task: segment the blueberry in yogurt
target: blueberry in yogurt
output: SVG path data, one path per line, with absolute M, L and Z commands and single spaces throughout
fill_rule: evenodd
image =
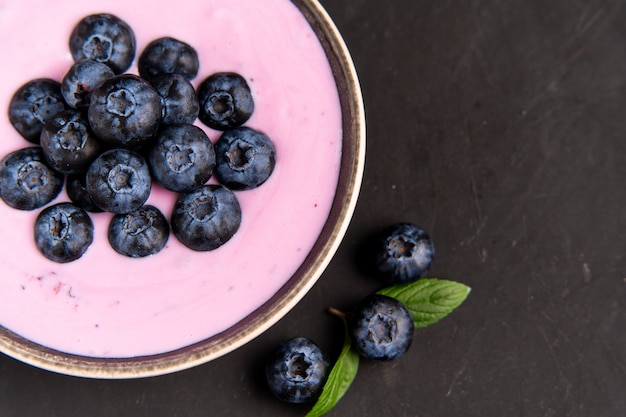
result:
M 42 207 L 52 201 L 62 190 L 64 179 L 64 175 L 51 168 L 46 161 L 41 147 L 32 146 L 14 151 L 5 156 L 0 162 L 0 198 L 8 205 L 13 208 L 23 210 L 31 210 Z
M 179 241 L 192 250 L 201 251 L 207 251 L 216 249 L 231 239 L 240 226 L 241 220 L 241 209 L 235 194 L 225 186 L 213 184 L 207 184 L 189 193 L 182 194 L 176 202 L 171 218 L 172 231 Z
M 160 97 L 154 88 L 146 81 L 136 75 L 124 74 L 103 81 L 92 93 L 88 113 L 88 119 L 92 129 L 97 136 L 106 143 L 115 147 L 131 147 L 143 144 L 157 132 L 161 120 L 162 112 Z
M 93 241 L 93 224 L 87 213 L 82 209 L 70 203 L 59 203 L 48 207 L 41 212 L 36 219 L 34 231 L 36 246 L 45 257 L 55 262 L 64 263 L 73 261 L 81 257 L 86 251 Z
M 107 13 L 101 13 L 87 16 L 80 20 L 74 28 L 70 36 L 69 45 L 72 56 L 75 61 L 89 59 L 103 63 L 110 67 L 116 74 L 121 74 L 129 68 L 135 56 L 136 50 L 136 42 L 134 33 L 129 25 L 118 17 Z
M 155 206 L 147 205 L 139 209 L 125 214 L 118 214 L 113 217 L 108 228 L 108 239 L 111 246 L 116 252 L 129 257 L 137 258 L 152 255 L 157 253 L 165 247 L 169 236 L 169 225 L 167 219 Z
M 40 137 L 40 143 L 46 159 L 52 168 L 64 174 L 73 174 L 86 171 L 91 163 L 100 153 L 103 147 L 101 143 L 91 131 L 86 117 L 78 111 L 70 109 L 58 113 L 45 124 Z
M 199 69 L 199 60 L 198 55 L 194 48 L 182 41 L 171 37 L 163 37 L 151 41 L 145 48 L 140 55 L 138 61 L 138 67 L 139 75 L 150 81 L 159 75 L 164 74 L 179 74 L 190 80 L 196 77 Z
M 166 127 L 159 133 L 149 151 L 148 161 L 153 178 L 168 190 L 176 192 L 189 192 L 205 184 L 211 176 L 214 168 L 216 159 L 213 144 L 202 129 L 194 125 L 177 125 Z
M 216 176 L 221 183 L 234 190 L 246 190 L 258 187 L 268 179 L 274 170 L 276 157 L 276 148 L 268 136 L 261 132 L 245 126 L 241 126 L 224 132 L 216 142 L 215 149 L 217 161 L 216 170 Z
M 86 175 L 86 188 L 94 203 L 102 210 L 118 214 L 129 213 L 142 207 L 150 195 L 151 187 L 151 179 L 148 165 L 144 158 L 136 152 L 124 149 L 114 149 L 102 153 L 92 164 L 89 168 Z
M 28 141 L 34 144 L 39 144 L 40 135 L 44 125 L 49 119 L 57 113 L 66 109 L 66 105 L 61 92 L 61 84 L 57 81 L 46 78 L 40 78 L 29 81 L 17 89 L 10 101 L 8 114 L 10 122 L 17 131 Z
M 197 92 L 200 106 L 199 119 L 210 128 L 217 130 L 224 130 L 242 125 L 249 119 L 254 110 L 254 102 L 250 87 L 246 81 L 241 75 L 230 72 L 222 72 L 209 75 L 198 87 Z
M 112 69 L 104 63 L 89 59 L 84 59 L 74 63 L 69 69 L 61 81 L 61 92 L 66 103 L 72 108 L 82 109 L 87 108 L 90 102 L 91 93 L 100 83 L 106 79 L 111 78 L 115 75 Z
M 151 83 L 159 95 L 161 100 L 162 110 L 162 118 L 161 123 L 165 125 L 171 125 L 190 124 L 194 123 L 198 116 L 199 110 L 198 99 L 194 88 L 190 81 L 180 74 L 162 74 L 153 79 Z

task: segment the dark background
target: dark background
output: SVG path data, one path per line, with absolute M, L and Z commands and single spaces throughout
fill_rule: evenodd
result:
M 623 257 L 626 228 L 624 181 L 626 174 L 626 4 L 618 0 L 402 0 L 324 0 L 324 4 L 345 37 L 360 75 L 367 113 L 368 145 L 364 181 L 356 213 L 343 243 L 324 275 L 298 306 L 265 334 L 225 357 L 187 371 L 149 379 L 114 381 L 83 379 L 53 374 L 0 355 L 0 416 L 131 416 L 135 417 L 254 416 L 303 416 L 309 408 L 279 403 L 266 391 L 261 372 L 264 356 L 277 343 L 294 335 L 312 338 L 335 358 L 342 344 L 341 322 L 324 311 L 330 305 L 345 309 L 381 285 L 358 267 L 354 259 L 362 242 L 374 229 L 403 220 L 418 223 L 431 233 L 438 251 L 430 276 L 462 281 L 474 289 L 462 307 L 439 323 L 417 332 L 410 352 L 396 363 L 362 363 L 352 387 L 329 416 L 457 416 L 602 417 L 626 415 L 626 262 Z

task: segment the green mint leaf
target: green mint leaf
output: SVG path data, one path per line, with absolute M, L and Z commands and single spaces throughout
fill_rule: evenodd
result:
M 346 392 L 356 376 L 359 364 L 359 354 L 352 348 L 351 341 L 346 328 L 344 343 L 341 353 L 330 373 L 319 398 L 313 407 L 305 417 L 318 417 L 324 415 L 334 407 Z
M 437 322 L 449 314 L 455 309 L 462 304 L 469 294 L 471 288 L 461 283 L 452 281 L 432 278 L 424 278 L 409 284 L 396 285 L 382 289 L 377 293 L 395 298 L 404 303 L 412 314 L 414 323 L 416 328 L 422 328 Z

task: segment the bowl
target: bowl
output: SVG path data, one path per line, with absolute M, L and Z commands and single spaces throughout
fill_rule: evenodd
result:
M 334 195 L 329 198 L 326 211 L 311 243 L 297 249 L 306 252 L 298 259 L 294 272 L 286 275 L 280 285 L 253 307 L 252 311 L 246 312 L 233 323 L 209 336 L 187 342 L 173 348 L 160 348 L 153 352 L 136 354 L 121 352 L 91 354 L 58 347 L 52 347 L 3 323 L 2 314 L 16 314 L 0 312 L 0 351 L 16 359 L 40 368 L 64 374 L 83 377 L 113 379 L 146 377 L 171 373 L 202 364 L 220 357 L 247 343 L 268 329 L 290 311 L 305 295 L 320 277 L 335 253 L 346 231 L 354 211 L 362 179 L 365 155 L 365 127 L 363 103 L 356 72 L 348 50 L 332 20 L 316 0 L 275 0 L 277 4 L 290 3 L 289 8 L 295 7 L 299 20 L 303 18 L 315 39 L 303 35 L 301 42 L 313 42 L 321 47 L 332 78 L 341 111 L 336 117 L 340 126 L 340 143 L 337 147 Z M 47 298 L 58 297 L 59 293 L 65 293 L 67 307 L 79 311 L 85 307 L 77 302 L 71 306 L 80 290 L 62 281 L 53 281 L 39 274 L 22 283 L 21 291 L 26 291 L 26 282 L 41 292 L 45 289 Z M 273 191 L 271 184 L 265 191 L 262 185 L 255 198 L 271 201 Z M 163 339 L 167 339 L 175 325 L 171 320 L 162 326 Z M 126 283 L 125 268 L 114 274 L 119 283 Z M 221 20 L 215 22 L 228 22 L 229 15 L 214 10 Z M 0 8 L 0 18 L 19 18 Z M 278 119 L 289 117 L 290 106 L 285 106 Z M 302 187 L 310 187 L 315 198 L 316 189 L 312 182 Z M 106 291 L 115 292 L 114 284 L 110 284 Z M 131 285 L 124 284 L 122 291 L 130 291 Z M 221 284 L 224 295 L 231 289 Z M 24 22 L 25 26 L 34 24 L 29 18 Z M 55 65 L 44 69 L 60 71 Z M 42 321 L 50 320 L 44 310 Z M 317 119 L 327 116 L 322 109 Z M 277 171 L 281 163 L 279 152 L 277 160 Z M 109 335 L 116 335 L 116 329 L 111 329 Z M 274 238 L 284 239 L 284 232 Z M 271 103 L 271 97 L 265 97 L 266 102 Z M 250 82 L 254 91 L 255 79 Z M 15 216 L 25 216 L 19 211 Z M 1 258 L 0 269 L 5 264 Z M 301 221 L 308 221 L 305 214 Z M 158 313 L 154 319 L 158 324 Z M 277 194 L 281 188 L 276 186 Z M 290 88 L 286 85 L 279 88 Z

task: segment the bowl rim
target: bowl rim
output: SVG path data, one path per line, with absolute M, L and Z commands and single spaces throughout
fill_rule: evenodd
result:
M 51 349 L 28 340 L 0 326 L 0 352 L 20 361 L 45 370 L 72 376 L 100 379 L 124 379 L 149 377 L 173 373 L 203 364 L 225 355 L 249 342 L 263 333 L 285 316 L 308 292 L 319 279 L 339 247 L 353 215 L 361 186 L 365 162 L 365 113 L 362 94 L 355 67 L 347 47 L 335 24 L 318 0 L 290 0 L 301 12 L 316 34 L 326 53 L 338 88 L 342 111 L 343 134 L 341 164 L 337 189 L 328 218 L 313 248 L 300 267 L 274 296 L 248 316 L 227 330 L 195 344 L 172 351 L 154 355 L 125 358 L 101 358 L 70 354 Z

